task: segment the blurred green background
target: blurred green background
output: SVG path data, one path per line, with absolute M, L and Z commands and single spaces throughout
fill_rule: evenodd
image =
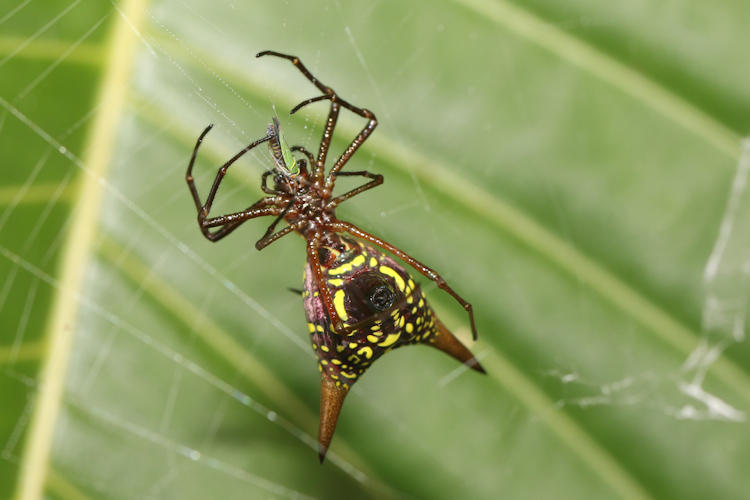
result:
M 0 498 L 497 498 L 747 498 L 750 490 L 750 350 L 744 341 L 747 292 L 748 196 L 741 188 L 729 204 L 744 135 L 750 130 L 749 2 L 741 0 L 712 3 L 693 0 L 602 2 L 595 0 L 305 1 L 265 2 L 177 0 L 4 0 L 0 13 Z M 383 173 L 386 184 L 341 206 L 339 215 L 399 246 L 437 270 L 476 308 L 480 339 L 471 344 L 465 314 L 446 294 L 423 282 L 435 310 L 481 359 L 489 375 L 470 374 L 434 350 L 400 349 L 379 360 L 348 396 L 327 463 L 318 465 L 315 448 L 319 385 L 300 300 L 286 290 L 299 285 L 305 256 L 302 239 L 287 237 L 260 253 L 252 247 L 270 221 L 253 220 L 217 245 L 202 239 L 183 176 L 194 141 L 207 123 L 217 123 L 200 153 L 196 179 L 204 197 L 218 165 L 263 133 L 276 112 L 290 142 L 316 149 L 326 108 L 321 102 L 290 118 L 286 111 L 317 92 L 287 61 L 253 58 L 263 48 L 292 53 L 345 98 L 376 113 L 381 126 L 346 168 Z M 271 159 L 261 148 L 232 167 L 214 213 L 244 208 L 259 197 L 258 179 Z M 715 280 L 703 277 L 723 219 L 729 230 Z M 361 126 L 361 118 L 345 115 L 333 143 L 339 152 Z

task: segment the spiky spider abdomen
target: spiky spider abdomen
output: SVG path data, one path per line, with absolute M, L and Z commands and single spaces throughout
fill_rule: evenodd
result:
M 319 248 L 319 261 L 324 274 L 325 286 L 332 296 L 336 315 L 344 326 L 344 332 L 338 333 L 334 330 L 309 260 L 305 266 L 303 300 L 313 349 L 318 357 L 318 368 L 321 374 L 321 406 L 319 436 L 322 453 L 327 449 L 334 432 L 339 412 L 349 389 L 370 366 L 384 354 L 401 346 L 420 343 L 437 348 L 477 371 L 485 372 L 473 355 L 441 322 L 430 307 L 421 289 L 406 270 L 393 259 L 372 246 L 339 235 L 330 235 L 327 243 Z
M 346 329 L 343 336 L 334 332 L 309 263 L 305 267 L 303 299 L 313 348 L 317 353 L 319 370 L 338 386 L 348 388 L 383 354 L 400 346 L 428 341 L 436 334 L 435 318 L 420 288 L 403 268 L 391 258 L 371 246 L 340 236 L 333 245 L 320 248 L 326 259 L 321 259 L 327 285 L 333 297 L 336 312 Z

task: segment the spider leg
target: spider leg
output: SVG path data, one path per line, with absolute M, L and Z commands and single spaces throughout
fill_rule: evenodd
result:
M 335 99 L 331 99 L 331 104 L 330 109 L 323 132 L 319 148 L 317 160 L 311 162 L 313 169 L 313 179 L 322 184 L 324 180 L 325 164 L 328 152 L 333 136 L 333 131 L 336 125 L 340 109 L 340 105 Z M 303 105 L 324 98 L 330 98 L 330 96 L 321 96 L 321 97 L 305 101 L 294 108 L 293 113 Z
M 328 151 L 329 150 L 333 135 L 333 131 L 337 122 L 340 106 L 335 100 L 332 100 L 330 110 L 325 125 L 321 142 L 319 147 L 318 158 L 313 170 L 313 175 L 316 182 L 323 183 L 325 170 L 325 163 Z
M 317 102 L 323 100 L 331 99 L 331 95 L 325 94 L 319 96 L 307 99 L 294 106 L 290 112 L 290 115 L 296 113 L 299 109 L 312 103 Z
M 369 121 L 344 151 L 340 157 L 338 158 L 326 177 L 326 188 L 332 190 L 335 181 L 335 177 L 340 170 L 349 160 L 374 130 L 378 123 L 374 114 L 370 111 L 366 109 L 356 107 L 343 100 L 338 99 L 342 106 L 363 117 Z
M 477 340 L 477 333 L 472 305 L 459 296 L 436 271 L 426 266 L 398 248 L 360 229 L 351 223 L 339 221 L 331 225 L 336 231 L 343 232 L 347 232 L 355 236 L 378 246 L 390 252 L 411 266 L 429 279 L 435 282 L 437 286 L 448 293 L 466 310 L 469 315 L 473 338 Z
M 313 176 L 316 181 L 323 182 L 325 160 L 327 155 L 335 126 L 338 116 L 340 105 L 336 100 L 334 90 L 323 84 L 315 77 L 310 72 L 298 57 L 273 51 L 261 51 L 255 57 L 260 57 L 270 55 L 291 61 L 305 77 L 319 89 L 325 95 L 309 99 L 298 105 L 293 108 L 292 114 L 305 105 L 320 100 L 327 99 L 331 99 L 331 106 L 324 130 L 319 149 L 317 161 L 313 165 Z
M 293 226 L 287 226 L 272 235 L 265 236 L 257 241 L 255 244 L 256 250 L 261 250 L 282 237 L 293 232 L 294 230 Z
M 295 222 L 285 227 L 273 234 L 271 234 L 275 226 L 281 219 L 292 203 L 290 203 L 268 229 L 262 238 L 257 241 L 255 245 L 257 250 L 261 250 L 280 238 L 300 229 L 306 222 L 305 220 Z
M 198 138 L 194 147 L 188 166 L 186 174 L 186 180 L 197 210 L 199 213 L 202 209 L 202 205 L 199 194 L 195 185 L 194 179 L 192 175 L 192 171 L 197 155 L 198 150 L 201 145 L 204 138 L 213 127 L 214 125 L 210 123 L 203 131 Z
M 301 152 L 306 156 L 309 161 L 310 164 L 313 165 L 315 164 L 315 160 L 313 155 L 307 150 L 302 146 L 293 146 L 289 149 L 294 152 L 297 151 Z
M 325 151 L 322 155 L 322 161 L 319 153 L 319 165 L 322 169 L 325 162 L 325 157 L 329 148 L 339 111 L 339 106 L 347 109 L 364 118 L 368 119 L 368 122 L 336 161 L 326 177 L 326 188 L 332 190 L 336 175 L 375 129 L 378 123 L 374 114 L 368 109 L 356 107 L 340 97 L 334 91 L 329 95 L 323 95 L 303 101 L 292 109 L 291 114 L 308 104 L 322 100 L 331 99 L 331 108 L 324 132 L 321 144 L 321 151 Z
M 312 82 L 319 90 L 325 94 L 333 94 L 333 90 L 329 87 L 323 84 L 315 77 L 311 73 L 299 59 L 298 57 L 269 50 L 263 51 L 256 54 L 256 57 L 261 57 L 269 55 L 286 59 L 292 62 L 308 80 Z
M 223 225 L 219 230 L 212 233 L 206 228 L 205 231 L 202 227 L 202 232 L 206 238 L 213 242 L 218 241 L 232 232 L 241 225 L 241 221 L 240 222 L 234 223 Z
M 217 241 L 229 234 L 243 222 L 251 218 L 267 215 L 273 215 L 278 209 L 273 206 L 267 206 L 269 202 L 264 199 L 260 200 L 244 211 L 209 219 L 207 217 L 221 182 L 230 166 L 246 153 L 258 145 L 271 139 L 270 135 L 257 140 L 245 147 L 219 168 L 205 203 L 201 203 L 199 194 L 196 187 L 192 173 L 198 150 L 209 131 L 213 128 L 213 123 L 206 127 L 197 140 L 186 173 L 186 180 L 198 213 L 198 220 L 199 226 L 204 236 L 211 241 Z M 216 232 L 209 232 L 210 227 L 224 226 Z
M 236 154 L 221 167 L 220 167 L 210 190 L 202 211 L 207 215 L 211 207 L 219 187 L 229 167 L 250 150 L 261 144 L 270 140 L 273 136 L 266 136 L 251 143 Z
M 256 243 L 256 248 L 260 250 L 269 244 L 279 238 L 276 238 L 264 244 L 263 242 L 271 238 L 272 234 L 275 230 L 276 225 L 282 220 L 293 203 L 291 200 L 282 211 L 278 215 L 274 221 L 270 224 L 265 233 Z M 261 245 L 260 249 L 257 245 Z
M 290 148 L 292 152 L 298 151 L 303 153 L 306 157 L 310 166 L 315 169 L 316 163 L 314 156 L 308 150 L 301 146 L 293 146 Z M 309 182 L 309 174 L 306 167 L 305 163 L 301 161 L 301 172 L 303 177 Z
M 253 218 L 270 215 L 276 215 L 279 210 L 277 206 L 264 206 L 267 202 L 268 198 L 263 198 L 254 205 L 243 211 L 212 218 L 208 219 L 203 218 L 200 212 L 198 218 L 199 226 L 203 235 L 209 240 L 214 242 L 219 240 L 231 233 L 245 221 Z M 220 227 L 220 229 L 212 233 L 209 229 L 215 227 Z
M 270 55 L 286 59 L 292 62 L 305 77 L 321 91 L 323 95 L 305 100 L 293 108 L 291 114 L 307 105 L 322 100 L 331 99 L 331 107 L 321 143 L 317 162 L 315 166 L 314 176 L 316 180 L 322 179 L 326 156 L 330 145 L 340 106 L 342 106 L 369 121 L 337 160 L 325 180 L 325 188 L 331 191 L 335 180 L 335 175 L 351 157 L 377 126 L 377 121 L 375 116 L 370 110 L 353 105 L 338 96 L 333 89 L 320 82 L 305 66 L 298 57 L 273 51 L 261 51 L 255 57 Z
M 267 179 L 269 176 L 274 174 L 274 170 L 268 170 L 262 173 L 261 180 L 261 189 L 265 194 L 275 195 L 280 194 L 276 190 L 272 189 L 267 186 Z
M 383 176 L 380 174 L 373 174 L 367 171 L 353 171 L 349 172 L 337 172 L 335 176 L 363 176 L 372 179 L 372 181 L 351 190 L 343 194 L 332 199 L 327 205 L 327 207 L 332 208 L 344 201 L 363 192 L 373 188 L 383 183 Z
M 319 258 L 318 252 L 320 244 L 320 234 L 317 234 L 307 241 L 307 252 L 311 270 L 330 320 L 335 333 L 342 334 L 345 330 L 344 326 L 334 307 L 333 300 L 330 290 L 326 284 L 323 274 L 323 270 Z
M 268 135 L 251 143 L 237 153 L 219 168 L 205 203 L 201 206 L 200 199 L 195 186 L 192 171 L 197 152 L 205 136 L 211 129 L 214 125 L 209 125 L 198 138 L 186 174 L 186 180 L 190 189 L 199 212 L 203 212 L 205 217 L 209 212 L 215 197 L 217 191 L 229 167 L 250 150 L 261 144 L 269 140 L 273 137 Z

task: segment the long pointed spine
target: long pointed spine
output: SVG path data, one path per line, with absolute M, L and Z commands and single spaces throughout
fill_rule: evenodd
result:
M 320 463 L 322 464 L 333 436 L 342 405 L 349 388 L 337 387 L 334 381 L 325 376 L 321 376 L 321 391 L 320 420 L 318 442 L 318 452 Z
M 433 339 L 425 344 L 436 348 L 444 352 L 460 362 L 478 372 L 485 374 L 486 372 L 479 362 L 474 356 L 448 329 L 439 319 L 435 318 L 437 331 Z

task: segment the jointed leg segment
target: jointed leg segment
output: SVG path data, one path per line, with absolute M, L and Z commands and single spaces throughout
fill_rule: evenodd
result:
M 363 192 L 380 185 L 383 183 L 383 176 L 380 174 L 373 174 L 367 171 L 349 171 L 345 172 L 337 172 L 335 176 L 364 176 L 373 180 L 334 198 L 328 203 L 328 207 L 332 208 L 344 201 Z
M 411 266 L 425 276 L 436 283 L 438 287 L 449 293 L 468 313 L 470 320 L 473 338 L 477 340 L 477 333 L 472 306 L 454 291 L 440 275 L 432 269 L 426 266 L 403 251 L 392 245 L 362 230 L 350 223 L 340 221 L 334 225 L 336 231 L 347 232 L 357 237 L 374 244 L 390 252 Z
M 351 157 L 374 130 L 377 125 L 377 120 L 375 116 L 370 110 L 358 107 L 339 97 L 332 88 L 325 85 L 316 78 L 297 57 L 273 51 L 259 52 L 256 57 L 270 55 L 286 59 L 293 63 L 303 75 L 321 91 L 323 95 L 311 98 L 301 102 L 290 111 L 294 113 L 306 105 L 323 100 L 331 100 L 331 105 L 321 141 L 317 160 L 313 169 L 314 181 L 323 182 L 325 162 L 332 138 L 334 129 L 338 118 L 340 107 L 343 107 L 368 120 L 365 126 L 336 161 L 325 179 L 325 188 L 332 191 L 336 175 L 343 166 Z
M 343 323 L 336 312 L 333 303 L 333 299 L 330 289 L 326 284 L 318 253 L 320 245 L 320 235 L 316 234 L 313 238 L 309 239 L 307 243 L 307 248 L 308 259 L 314 279 L 317 284 L 319 292 L 327 311 L 329 317 L 332 323 L 332 328 L 336 333 L 343 334 L 344 330 Z
M 192 173 L 198 150 L 204 138 L 213 127 L 211 123 L 200 135 L 193 150 L 186 174 L 186 180 L 198 213 L 198 221 L 202 234 L 211 241 L 217 241 L 231 233 L 243 222 L 252 218 L 268 215 L 278 215 L 279 210 L 276 206 L 272 206 L 268 197 L 260 200 L 244 211 L 213 218 L 207 218 L 218 189 L 229 167 L 246 153 L 255 147 L 271 139 L 271 136 L 266 136 L 251 143 L 236 154 L 220 167 L 215 178 L 205 203 L 201 203 L 199 194 L 196 187 Z M 220 229 L 214 232 L 209 231 L 213 227 L 220 227 Z

